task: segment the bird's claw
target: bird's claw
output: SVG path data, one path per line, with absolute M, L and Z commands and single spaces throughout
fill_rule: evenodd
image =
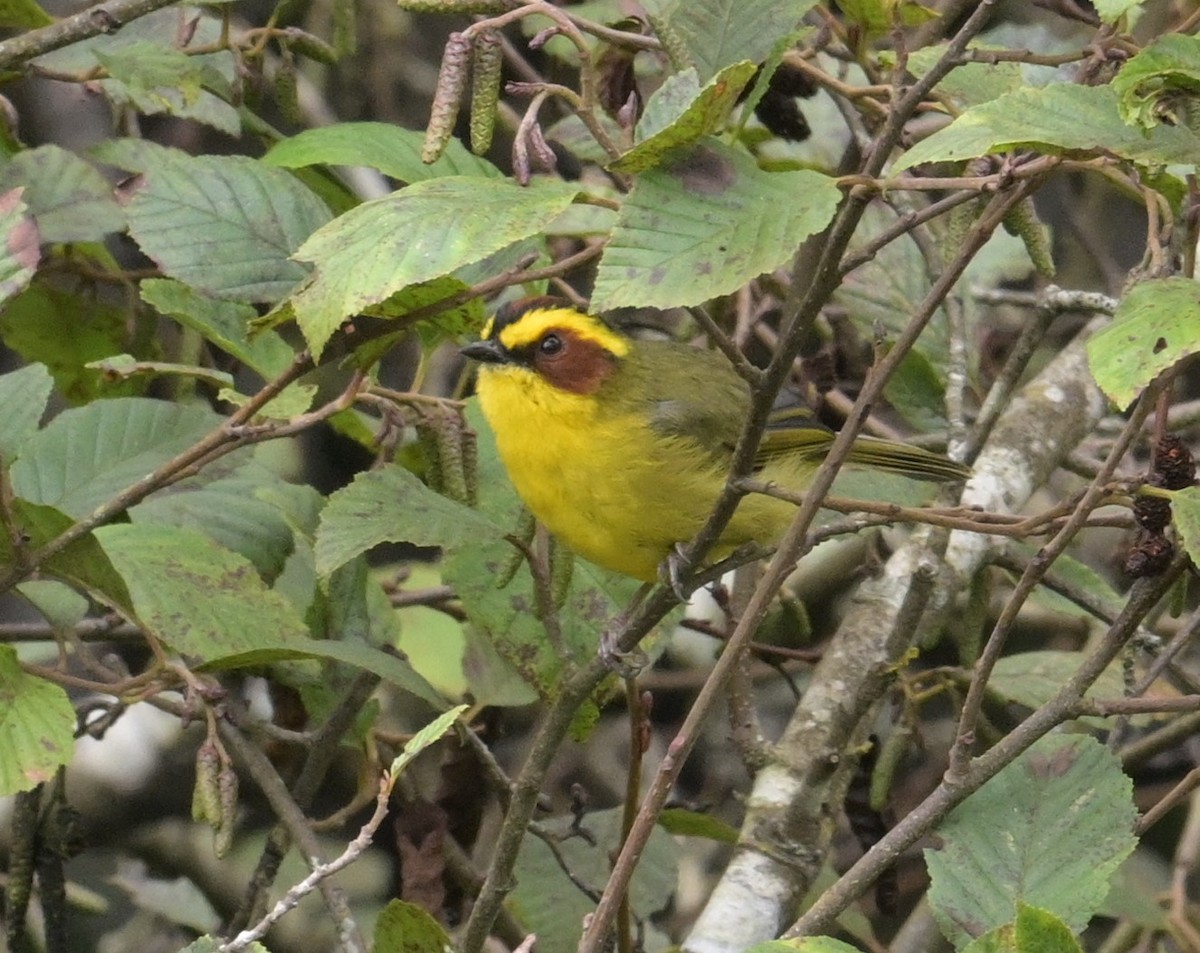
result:
M 676 543 L 672 548 L 660 567 L 660 577 L 662 582 L 670 587 L 681 603 L 687 603 L 690 598 L 693 587 L 689 588 L 687 584 L 692 565 L 684 550 L 682 544 Z
M 628 651 L 621 651 L 618 640 L 626 621 L 623 617 L 618 617 L 606 627 L 601 636 L 600 655 L 606 666 L 617 675 L 626 679 L 636 677 L 649 663 L 649 658 L 644 651 L 636 647 Z

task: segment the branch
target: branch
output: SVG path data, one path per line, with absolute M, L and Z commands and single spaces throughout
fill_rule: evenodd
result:
M 13 69 L 36 57 L 79 41 L 103 34 L 111 34 L 130 22 L 173 4 L 178 0 L 110 0 L 95 5 L 51 25 L 30 31 L 0 43 L 0 71 Z

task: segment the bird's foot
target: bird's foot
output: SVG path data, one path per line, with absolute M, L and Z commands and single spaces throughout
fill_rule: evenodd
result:
M 670 587 L 681 603 L 687 603 L 696 586 L 687 584 L 693 567 L 681 543 L 675 543 L 659 568 L 660 581 Z
M 601 636 L 599 653 L 606 666 L 617 675 L 626 679 L 636 677 L 649 663 L 649 658 L 644 651 L 636 647 L 628 651 L 623 651 L 619 645 L 619 639 L 629 621 L 625 613 L 621 613 L 606 626 Z

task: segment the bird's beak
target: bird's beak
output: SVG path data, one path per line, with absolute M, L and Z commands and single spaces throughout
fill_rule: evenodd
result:
M 498 364 L 508 362 L 509 358 L 507 350 L 496 340 L 481 340 L 468 344 L 460 349 L 460 353 L 466 357 L 484 363 Z

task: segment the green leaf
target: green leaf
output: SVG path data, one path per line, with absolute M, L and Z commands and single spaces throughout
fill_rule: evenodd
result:
M 579 188 L 563 182 L 537 179 L 526 188 L 507 181 L 476 177 L 453 176 L 419 182 L 399 192 L 359 206 L 318 231 L 297 251 L 296 258 L 316 264 L 316 274 L 292 300 L 297 320 L 315 357 L 344 319 L 382 302 L 405 287 L 442 277 L 540 231 L 574 201 Z
M 116 50 L 95 52 L 96 58 L 113 79 L 120 81 L 138 102 L 146 101 L 150 112 L 173 112 L 182 106 L 194 105 L 204 88 L 208 88 L 223 97 L 232 96 L 232 86 L 223 73 L 203 57 L 191 56 L 176 47 L 145 40 L 137 40 Z
M 339 662 L 372 672 L 384 680 L 423 700 L 436 710 L 444 709 L 447 700 L 403 659 L 363 642 L 289 637 L 285 644 L 245 648 L 231 648 L 218 657 L 213 658 L 205 667 L 212 670 L 235 669 L 305 659 L 323 659 Z
M 1188 101 L 1194 101 L 1200 91 L 1200 37 L 1172 33 L 1157 38 L 1124 64 L 1110 84 L 1119 97 L 1121 113 L 1125 120 L 1148 130 L 1166 120 L 1172 125 L 1188 122 Z M 1184 104 L 1182 115 L 1176 115 L 1176 104 Z
M 31 29 L 51 25 L 55 20 L 33 0 L 0 0 L 0 27 L 8 28 Z
M 1037 708 L 1055 695 L 1066 681 L 1074 675 L 1083 661 L 1080 653 L 1061 650 L 1036 650 L 1003 657 L 998 661 L 988 682 L 988 690 L 999 695 L 1007 702 L 1015 702 L 1030 708 Z M 1086 695 L 1090 698 L 1119 698 L 1126 692 L 1119 663 L 1115 663 L 1104 671 Z M 1107 719 L 1087 718 L 1082 721 L 1106 728 L 1110 723 Z
M 767 58 L 778 38 L 794 31 L 806 13 L 817 4 L 814 0 L 686 0 L 675 0 L 664 11 L 668 25 L 679 37 L 687 49 L 702 82 L 707 82 L 727 66 L 742 61 L 760 63 Z
M 94 534 L 129 589 L 134 614 L 139 624 L 169 648 L 206 663 L 260 649 L 301 647 L 308 642 L 308 630 L 285 598 L 267 588 L 248 560 L 221 547 L 199 532 L 161 525 L 135 524 L 103 526 Z
M 1015 921 L 1019 903 L 1037 906 L 1062 919 L 1074 933 L 1083 929 L 1106 895 L 1112 873 L 1137 844 L 1132 832 L 1137 813 L 1131 798 L 1132 786 L 1114 754 L 1090 736 L 1053 735 L 1043 738 L 956 808 L 937 831 L 944 841 L 943 849 L 924 851 L 932 883 L 927 897 L 944 934 L 959 948 L 992 929 Z
M 885 389 L 885 397 L 910 426 L 919 432 L 934 431 L 945 427 L 945 381 L 927 355 L 919 350 L 912 350 L 905 356 L 896 372 L 889 380 Z
M 943 77 L 934 89 L 951 98 L 960 109 L 978 105 L 1019 89 L 1025 85 L 1021 63 L 1003 61 L 994 63 L 966 63 L 958 66 Z M 945 56 L 947 43 L 942 43 L 909 52 L 907 68 L 917 77 L 921 77 Z M 971 44 L 972 51 L 986 51 L 990 49 L 1003 49 L 985 44 Z
M 418 545 L 444 547 L 478 545 L 502 539 L 505 531 L 471 508 L 435 493 L 409 472 L 398 465 L 360 473 L 350 485 L 332 494 L 322 514 L 315 547 L 318 572 L 326 576 L 353 558 L 384 542 L 406 542 Z
M 72 587 L 55 580 L 41 579 L 43 580 L 30 580 L 19 584 L 16 589 L 46 620 L 57 633 L 69 633 L 86 618 L 90 610 L 89 600 Z
M 1107 24 L 1115 24 L 1123 16 L 1129 13 L 1140 12 L 1145 0 L 1093 0 L 1092 4 L 1102 21 Z
M 114 198 L 111 186 L 93 166 L 70 151 L 51 144 L 20 152 L 11 158 L 0 171 L 0 192 L 24 185 L 23 196 L 36 220 L 43 242 L 99 241 L 110 233 L 123 231 L 126 225 L 124 212 Z
M 696 71 L 692 68 L 670 76 L 650 98 L 637 128 L 638 143 L 609 166 L 616 171 L 631 174 L 645 171 L 658 165 L 672 149 L 691 144 L 724 126 L 740 94 L 757 70 L 754 63 L 740 62 L 725 68 L 701 88 Z
M 391 900 L 380 913 L 374 928 L 373 953 L 441 953 L 454 948 L 446 931 L 431 914 L 416 904 L 398 900 Z
M 274 331 L 264 330 L 251 337 L 248 333 L 249 322 L 257 316 L 257 310 L 249 304 L 219 300 L 202 295 L 183 283 L 167 279 L 147 279 L 140 283 L 141 298 L 163 314 L 173 318 L 267 379 L 273 378 L 289 366 L 295 356 L 294 350 Z
M 10 465 L 16 458 L 24 441 L 36 433 L 53 387 L 53 381 L 45 367 L 40 364 L 31 364 L 0 376 L 0 406 L 5 410 L 0 416 L 0 461 L 4 465 Z
M 640 177 L 622 206 L 618 221 L 598 269 L 591 305 L 601 311 L 625 306 L 664 307 L 696 305 L 716 296 L 731 293 L 761 274 L 788 262 L 803 239 L 826 227 L 840 199 L 840 191 L 832 178 L 811 171 L 763 172 L 747 153 L 709 140 Z
M 538 935 L 540 949 L 563 951 L 577 949 L 585 916 L 594 910 L 594 903 L 572 885 L 542 839 L 528 836 L 522 842 L 515 870 L 517 885 L 508 898 L 508 906 L 527 930 Z M 611 876 L 611 858 L 621 845 L 621 810 L 617 808 L 586 814 L 581 826 L 593 836 L 594 842 L 570 834 L 574 818 L 560 817 L 541 822 L 551 835 L 561 838 L 557 846 L 573 874 L 599 892 Z M 644 920 L 667 905 L 677 889 L 679 848 L 665 831 L 655 828 L 633 876 L 628 896 L 635 917 Z
M 41 561 L 36 568 L 41 576 L 59 579 L 93 595 L 121 610 L 129 609 L 130 601 L 124 583 L 91 534 L 74 541 L 54 555 Z M 22 557 L 31 554 L 72 527 L 75 520 L 58 510 L 16 498 L 12 505 L 12 522 L 17 533 L 24 543 Z M 0 567 L 12 567 L 18 560 L 8 533 L 0 534 Z
M 1200 565 L 1200 487 L 1193 486 L 1178 491 L 1172 494 L 1171 503 L 1173 522 L 1180 535 L 1182 544 L 1194 562 Z
M 419 730 L 406 742 L 401 752 L 393 761 L 388 772 L 394 777 L 398 776 L 418 755 L 451 731 L 461 715 L 471 707 L 463 703 L 443 713 Z
M 1161 373 L 1200 349 L 1200 284 L 1195 280 L 1177 277 L 1142 282 L 1132 287 L 1120 302 L 1111 323 L 1087 341 L 1088 362 L 1097 384 L 1114 403 L 1123 408 L 1132 403 L 1144 388 Z
M 824 936 L 814 936 L 794 939 L 773 940 L 753 945 L 747 949 L 745 953 L 860 953 L 858 948 L 835 938 Z
M 473 154 L 456 139 L 451 139 L 440 158 L 429 165 L 420 159 L 425 134 L 382 122 L 347 122 L 306 130 L 275 144 L 261 160 L 269 165 L 291 168 L 300 168 L 319 164 L 371 167 L 406 184 L 456 175 L 502 178 L 503 174 L 490 162 Z
M 0 646 L 0 798 L 30 789 L 51 779 L 59 767 L 70 761 L 74 746 L 75 712 L 67 695 L 60 687 L 22 671 L 15 650 L 8 646 Z
M 272 579 L 280 573 L 293 548 L 293 532 L 284 515 L 277 507 L 257 496 L 260 490 L 277 482 L 279 478 L 260 465 L 233 462 L 227 457 L 205 467 L 200 474 L 159 490 L 128 512 L 133 522 L 149 522 L 199 531 L 221 545 L 249 559 L 264 578 Z
M 950 124 L 913 147 L 894 164 L 893 173 L 924 163 L 961 160 L 1019 149 L 1033 149 L 1053 154 L 1072 152 L 1110 153 L 1137 163 L 1156 164 L 1182 163 L 1192 165 L 1200 151 L 1200 138 L 1184 127 L 1157 126 L 1148 132 L 1126 124 L 1119 115 L 1117 95 L 1109 85 L 1085 86 L 1062 83 L 1039 88 L 1024 88 L 968 110 Z
M 658 823 L 663 829 L 674 836 L 682 836 L 699 837 L 722 843 L 737 844 L 740 835 L 737 828 L 711 815 L 696 811 L 679 808 L 667 808 L 660 812 Z
M 178 952 L 181 953 L 219 953 L 220 948 L 225 944 L 225 940 L 205 936 L 197 939 Z M 245 948 L 248 953 L 271 953 L 266 947 L 257 942 L 252 942 Z
M 937 11 L 912 0 L 850 0 L 840 6 L 848 19 L 859 26 L 868 34 L 875 35 L 886 33 L 896 25 L 907 27 L 918 26 L 938 17 Z
M 59 391 L 69 400 L 76 403 L 95 398 L 101 390 L 107 395 L 136 392 L 137 384 L 112 384 L 104 382 L 101 373 L 86 367 L 91 362 L 127 351 L 128 315 L 126 310 L 100 300 L 93 294 L 79 294 L 49 285 L 39 279 L 0 309 L 0 335 L 6 344 L 29 362 L 40 362 L 48 368 Z
M 1051 913 L 1025 904 L 1019 904 L 1015 922 L 994 929 L 963 947 L 963 953 L 1082 953 L 1082 949 L 1069 927 Z
M 98 506 L 145 477 L 161 465 L 195 443 L 218 424 L 221 418 L 206 408 L 140 398 L 119 398 L 65 411 L 24 444 L 24 449 L 10 472 L 15 494 L 33 502 L 51 505 L 76 518 L 88 517 Z
M 6 302 L 28 287 L 41 259 L 39 230 L 26 202 L 22 199 L 23 189 L 17 188 L 0 195 L 0 235 L 3 239 L 3 250 L 0 254 L 0 304 Z
M 292 175 L 241 156 L 191 156 L 173 152 L 159 154 L 160 160 L 122 189 L 126 198 L 130 233 L 145 253 L 167 274 L 214 298 L 271 303 L 285 297 L 309 270 L 290 257 L 316 229 L 330 219 L 325 205 Z

